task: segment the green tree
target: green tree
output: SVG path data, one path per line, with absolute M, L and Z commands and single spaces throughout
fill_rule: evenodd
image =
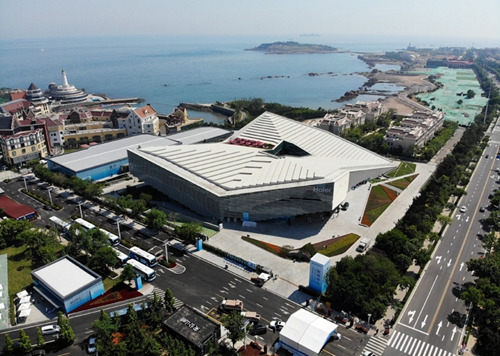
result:
M 174 296 L 170 289 L 167 288 L 165 291 L 164 299 L 163 304 L 165 309 L 167 313 L 172 313 L 174 308 L 175 301 Z
M 185 223 L 180 226 L 176 227 L 175 231 L 178 237 L 188 244 L 192 244 L 195 243 L 196 238 L 197 238 L 202 230 L 202 226 L 198 223 L 190 222 L 189 223 Z
M 18 238 L 19 234 L 24 231 L 28 230 L 33 226 L 29 221 L 23 220 L 6 219 L 0 221 L 0 237 L 4 239 L 7 246 L 11 246 L 23 243 Z
M 468 100 L 469 99 L 474 98 L 475 94 L 476 94 L 473 90 L 469 89 L 467 92 L 466 96 Z
M 36 330 L 37 332 L 37 345 L 39 348 L 43 348 L 45 344 L 45 339 L 44 341 L 43 335 L 41 331 L 41 328 L 37 326 Z
M 60 339 L 62 343 L 67 345 L 72 344 L 75 338 L 75 334 L 74 331 L 70 325 L 69 320 L 67 317 L 66 318 L 60 310 L 58 313 L 58 324 L 60 328 Z
M 116 252 L 112 247 L 108 246 L 103 246 L 93 253 L 90 259 L 89 263 L 89 267 L 99 272 L 105 273 L 108 269 L 109 266 L 114 266 L 117 264 L 118 260 Z
M 150 300 L 149 305 L 149 309 L 151 313 L 151 321 L 155 328 L 156 327 L 161 326 L 161 323 L 163 319 L 164 310 L 162 301 L 155 291 L 152 300 Z
M 123 269 L 120 275 L 120 279 L 121 281 L 130 285 L 133 280 L 135 279 L 136 275 L 136 274 L 132 266 L 128 264 L 123 268 Z
M 225 314 L 221 317 L 221 321 L 224 326 L 228 331 L 229 335 L 229 339 L 232 341 L 233 347 L 237 340 L 241 340 L 245 335 L 244 327 L 245 317 L 238 312 L 234 311 L 227 314 Z
M 106 355 L 114 355 L 114 352 L 113 334 L 117 332 L 118 328 L 116 324 L 112 318 L 102 309 L 100 314 L 99 319 L 93 322 L 91 328 L 96 333 L 97 339 L 97 347 L 101 354 Z
M 146 220 L 145 218 L 145 222 L 148 228 L 158 231 L 162 230 L 164 225 L 167 223 L 166 215 L 163 211 L 156 209 L 151 209 L 150 211 L 145 214 Z
M 49 231 L 37 229 L 30 229 L 22 232 L 18 235 L 18 239 L 23 242 L 27 249 L 27 251 L 31 256 L 32 263 L 33 267 L 43 266 L 55 260 L 57 257 L 56 249 L 59 244 L 57 240 L 57 234 L 50 230 Z
M 28 353 L 30 353 L 33 349 L 31 341 L 29 337 L 24 330 L 25 329 L 20 329 L 19 332 L 19 345 L 20 349 L 23 354 Z
M 14 344 L 9 334 L 7 332 L 5 335 L 5 352 L 9 355 L 11 355 L 13 353 L 14 349 Z

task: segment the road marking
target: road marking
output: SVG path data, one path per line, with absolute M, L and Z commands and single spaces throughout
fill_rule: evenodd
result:
M 263 297 L 263 299 L 268 300 L 266 297 Z
M 415 325 L 415 327 L 417 323 L 429 298 L 430 295 L 437 280 L 438 276 L 436 275 L 435 279 L 431 287 L 425 300 L 421 310 L 417 318 Z M 447 288 L 446 289 L 447 291 Z
M 252 291 L 248 289 L 245 289 L 249 292 L 252 293 Z
M 245 296 L 239 295 L 241 298 L 246 299 Z
M 257 303 L 256 304 L 256 305 L 262 308 L 263 308 L 263 306 Z

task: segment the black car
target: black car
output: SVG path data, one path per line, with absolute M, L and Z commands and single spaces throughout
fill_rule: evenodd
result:
M 481 206 L 479 210 L 481 212 L 485 212 L 485 207 Z
M 260 325 L 254 325 L 252 329 L 251 329 L 249 333 L 252 335 L 261 335 L 266 334 L 267 330 L 267 327 L 264 325 Z
M 43 208 L 44 210 L 48 210 L 49 211 L 54 210 L 48 205 L 44 205 Z
M 346 201 L 342 206 L 342 210 L 346 211 L 348 209 L 349 205 L 348 201 L 347 203 Z

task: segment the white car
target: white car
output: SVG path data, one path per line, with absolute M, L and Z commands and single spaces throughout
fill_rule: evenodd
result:
M 95 336 L 91 336 L 89 339 L 87 347 L 87 351 L 89 354 L 93 354 L 96 353 L 97 349 L 96 348 L 96 338 Z
M 465 213 L 467 209 L 465 206 L 463 206 L 460 208 L 460 212 L 462 213 Z
M 48 325 L 41 327 L 41 329 L 42 335 L 49 335 L 57 333 L 60 333 L 60 327 L 57 325 Z
M 269 327 L 270 329 L 280 331 L 283 329 L 286 324 L 285 322 L 281 321 L 271 321 Z
M 377 356 L 375 353 L 367 351 L 363 352 L 362 356 Z

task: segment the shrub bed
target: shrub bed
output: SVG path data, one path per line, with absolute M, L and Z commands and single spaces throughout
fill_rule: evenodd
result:
M 33 198 L 42 203 L 51 207 L 52 209 L 57 210 L 61 210 L 62 208 L 63 207 L 57 204 L 53 204 L 44 197 L 37 194 L 33 192 L 29 191 L 28 191 L 25 189 L 21 189 L 21 192 Z

